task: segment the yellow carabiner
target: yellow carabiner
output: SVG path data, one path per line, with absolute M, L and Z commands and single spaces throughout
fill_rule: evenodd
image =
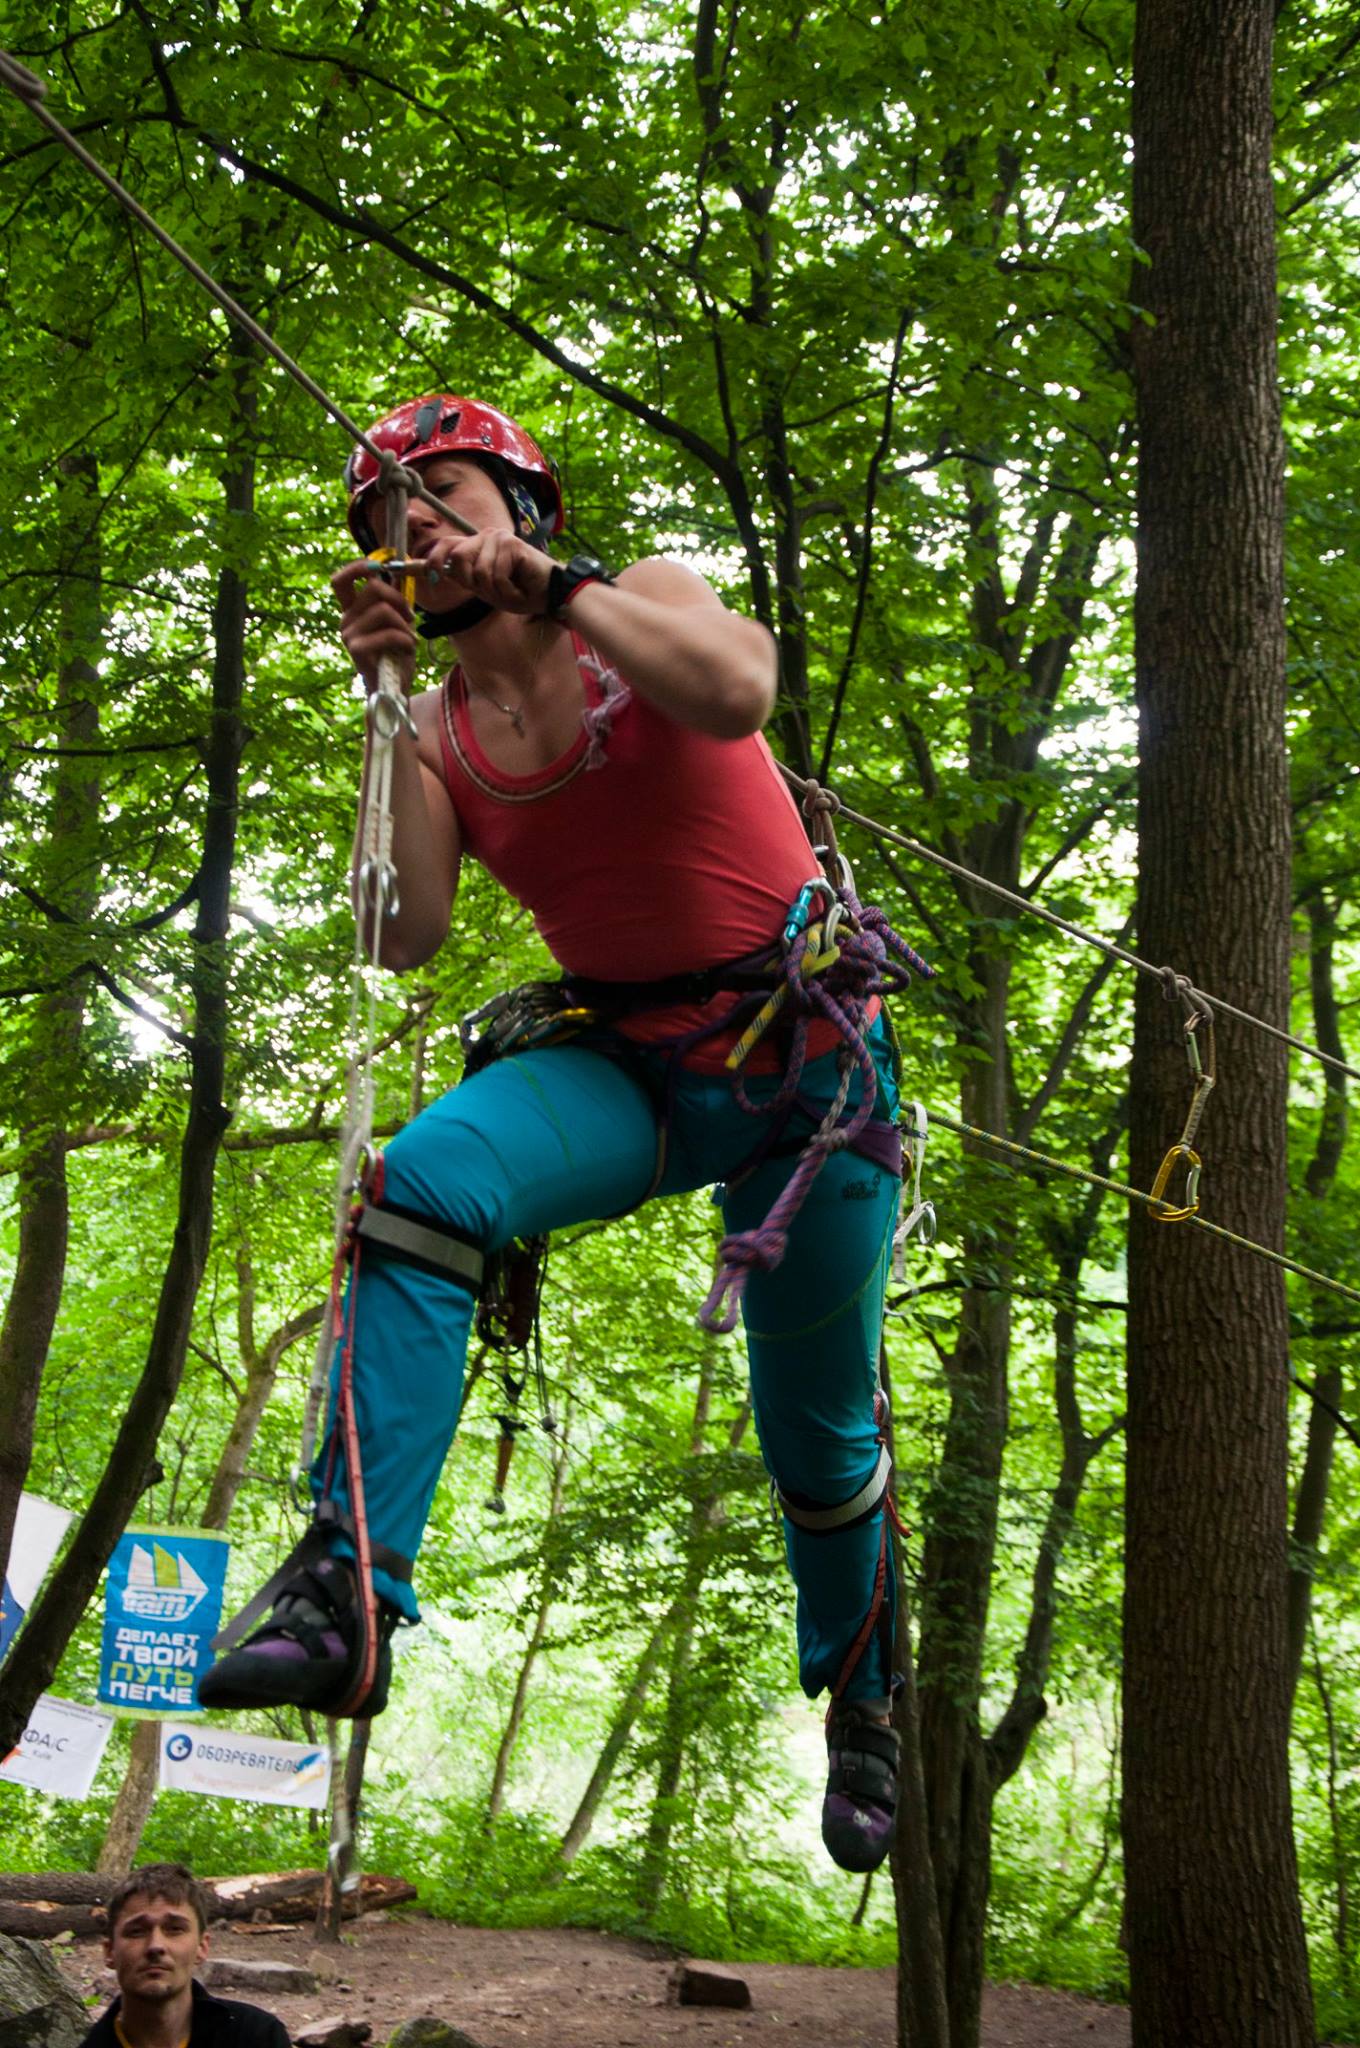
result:
M 1151 1191 L 1149 1212 L 1153 1219 L 1167 1224 L 1185 1221 L 1197 1214 L 1199 1207 L 1199 1192 L 1202 1164 L 1200 1156 L 1188 1143 L 1180 1142 L 1169 1148 L 1155 1178 Z M 1185 1206 L 1175 1207 L 1166 1203 L 1163 1198 L 1177 1160 L 1182 1158 L 1187 1162 L 1188 1170 L 1185 1191 Z
M 377 564 L 396 559 L 395 550 L 390 547 L 379 547 L 370 550 L 367 558 Z M 403 597 L 408 604 L 414 604 L 415 584 L 415 576 L 407 574 L 400 580 Z

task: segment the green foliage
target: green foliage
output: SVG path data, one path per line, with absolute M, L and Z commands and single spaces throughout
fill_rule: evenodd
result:
M 572 542 L 617 559 L 678 552 L 781 632 L 784 745 L 801 719 L 847 804 L 1027 887 L 1063 916 L 1115 933 L 1131 904 L 1136 739 L 1129 712 L 1132 473 L 1126 339 L 1142 284 L 1127 218 L 1128 7 L 811 10 L 543 6 L 342 10 L 325 0 L 191 10 L 50 10 L 8 0 L 3 43 L 52 78 L 54 105 L 360 416 L 418 387 L 478 390 L 519 413 L 560 458 Z M 360 710 L 330 625 L 344 438 L 271 368 L 257 376 L 255 513 L 226 519 L 220 477 L 237 440 L 221 318 L 8 106 L 0 146 L 3 309 L 24 344 L 4 356 L 12 543 L 1 573 L 0 1117 L 8 1169 L 44 1129 L 71 1132 L 72 1237 L 29 1484 L 75 1505 L 89 1500 L 140 1367 L 175 1210 L 186 1000 L 217 574 L 227 563 L 248 581 L 250 690 L 230 973 L 229 1132 L 217 1179 L 216 1234 L 184 1379 L 141 1510 L 160 1521 L 201 1515 L 251 1351 L 325 1295 L 335 1123 L 343 1107 L 349 922 L 345 880 Z M 432 1515 L 419 1581 L 427 1619 L 374 1744 L 366 1860 L 418 1874 L 426 1905 L 492 1923 L 556 1917 L 631 1929 L 660 1763 L 678 1725 L 685 1750 L 653 1932 L 711 1954 L 883 1962 L 892 1954 L 887 1880 L 855 1931 L 856 1885 L 815 1863 L 815 1731 L 792 1701 L 791 1599 L 752 1444 L 722 1449 L 744 1394 L 737 1348 L 720 1346 L 706 1445 L 691 1444 L 712 1213 L 695 1201 L 556 1247 L 545 1325 L 551 1399 L 572 1421 L 562 1511 L 551 1517 L 547 1438 L 521 1440 L 504 1523 L 486 1516 L 499 1393 L 477 1386 Z M 928 1175 L 942 1236 L 930 1259 L 915 1249 L 888 1343 L 914 1591 L 932 1538 L 996 1534 L 978 1715 L 989 1730 L 1012 1696 L 1061 1449 L 1053 1363 L 1080 1190 L 984 1161 L 935 1136 Z M 1343 1029 L 1354 1001 L 1360 515 L 1349 448 L 1359 356 L 1345 10 L 1280 14 L 1281 371 L 1290 454 L 1291 709 L 1299 901 L 1326 909 Z M 1124 978 L 1101 980 L 1074 1046 L 1064 1036 L 1091 962 L 1064 939 L 847 830 L 861 885 L 942 970 L 899 1010 L 909 1094 L 946 1107 L 1002 1057 L 1011 1112 L 1039 1103 L 1038 1143 L 1076 1163 L 1117 1161 L 1131 1004 Z M 1062 1551 L 1046 1725 L 998 1802 L 990 1949 L 994 1968 L 1116 1996 L 1122 1989 L 1111 1701 L 1120 1650 L 1118 1439 L 1093 1463 Z M 1319 1672 L 1298 1698 L 1300 1857 L 1326 2024 L 1360 2024 L 1352 1986 L 1357 1814 L 1332 1736 L 1355 1720 L 1353 1488 L 1337 1485 L 1317 1573 Z M 544 962 L 525 918 L 469 875 L 425 1021 L 387 984 L 377 1120 L 391 1127 L 460 1073 L 456 1016 Z M 1000 1489 L 971 1476 L 942 1491 L 962 1296 L 1010 1290 L 1009 1421 Z M 697 1589 L 690 1663 L 667 1650 L 594 1832 L 561 1886 L 541 1882 L 638 1659 L 693 1573 L 692 1506 L 723 1505 Z M 311 1340 L 286 1349 L 233 1515 L 233 1591 L 244 1593 L 298 1532 L 289 1486 Z M 318 1862 L 307 1817 L 163 1796 L 144 1845 L 216 1870 Z M 1075 1393 L 1091 1436 L 1119 1419 L 1123 1219 L 1107 1204 L 1079 1265 Z M 1351 1157 L 1321 1195 L 1306 1186 L 1333 1099 L 1301 1068 L 1291 1129 L 1292 1227 L 1303 1257 L 1357 1282 Z M 127 1748 L 120 1731 L 90 1803 L 51 1806 L 0 1785 L 11 1865 L 89 1867 Z M 1341 1369 L 1343 1413 L 1357 1416 L 1353 1330 L 1299 1292 L 1297 1369 Z M 491 1767 L 539 1600 L 549 1608 L 503 1814 L 486 1829 Z M 84 1617 L 56 1690 L 91 1696 L 99 1618 Z M 75 1040 L 57 1038 L 46 997 L 77 983 L 86 993 Z M 1312 1036 L 1309 935 L 1300 916 L 1297 1026 Z M 63 754 L 79 689 L 97 714 L 78 755 Z M 1004 976 L 1002 1045 L 987 1042 L 980 1003 Z

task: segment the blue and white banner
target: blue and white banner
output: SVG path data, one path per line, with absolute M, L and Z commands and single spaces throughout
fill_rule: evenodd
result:
M 0 1782 L 16 1783 L 40 1792 L 79 1800 L 88 1799 L 114 1723 L 109 1715 L 47 1695 L 41 1695 L 18 1744 L 0 1763 Z
M 198 1712 L 197 1679 L 212 1661 L 211 1638 L 218 1631 L 230 1545 L 220 1531 L 132 1526 L 125 1531 L 109 1562 L 98 1700 L 115 1711 L 147 1718 L 179 1717 Z
M 166 1725 L 161 1730 L 159 1781 L 161 1788 L 277 1805 L 324 1810 L 328 1802 L 331 1760 L 328 1748 L 260 1737 L 211 1727 Z
M 9 1560 L 0 1589 L 0 1660 L 4 1657 L 53 1560 L 72 1517 L 71 1512 L 32 1494 L 21 1493 Z

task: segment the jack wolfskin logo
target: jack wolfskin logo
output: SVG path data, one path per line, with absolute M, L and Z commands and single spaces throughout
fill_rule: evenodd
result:
M 841 1199 L 848 1201 L 861 1201 L 873 1199 L 877 1195 L 880 1178 L 876 1175 L 869 1179 L 846 1181 L 841 1190 Z

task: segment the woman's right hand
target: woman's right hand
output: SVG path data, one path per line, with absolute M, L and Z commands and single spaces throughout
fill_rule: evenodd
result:
M 340 606 L 340 635 L 355 668 L 371 690 L 376 685 L 379 660 L 388 656 L 396 663 L 403 690 L 410 695 L 418 648 L 412 612 L 397 584 L 381 574 L 374 562 L 364 559 L 343 564 L 331 577 L 332 587 Z

